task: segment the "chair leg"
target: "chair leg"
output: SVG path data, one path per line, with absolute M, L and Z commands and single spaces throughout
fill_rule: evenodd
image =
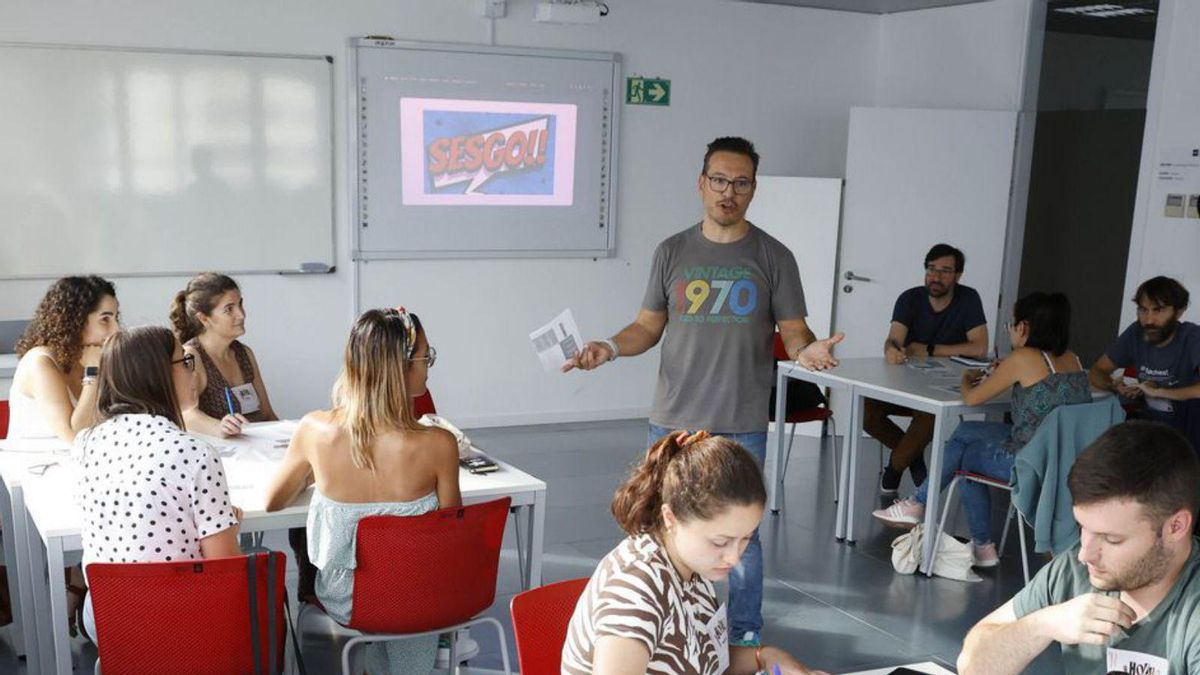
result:
M 1030 578 L 1026 544 L 1024 517 L 1018 512 L 1017 517 L 1017 524 L 1019 536 L 1019 541 L 1021 549 L 1021 555 L 1024 583 L 1028 585 Z
M 790 461 L 790 457 L 798 424 L 793 423 L 791 426 L 791 430 L 783 464 L 780 473 L 780 480 L 782 481 L 786 474 L 787 468 Z
M 1010 494 L 1010 502 L 1006 514 L 1005 522 L 1003 527 L 1001 540 L 1000 540 L 998 553 L 1002 556 L 1004 553 L 1009 532 L 1012 518 L 1015 507 L 1011 500 L 1011 491 Z
M 507 649 L 507 644 L 506 635 L 502 624 L 497 620 L 491 617 L 480 617 L 471 623 L 487 623 L 493 625 L 497 631 L 498 635 L 503 667 L 505 675 L 511 675 L 511 670 L 509 657 Z
M 457 630 L 452 630 L 449 634 L 449 650 L 448 671 L 453 675 L 459 672 L 457 641 Z
M 836 422 L 832 417 L 823 422 L 822 428 L 823 442 L 825 439 L 825 432 L 827 426 L 829 431 L 828 440 L 832 450 L 831 455 L 833 467 L 834 481 L 834 502 L 837 503 L 840 498 L 840 479 L 839 454 L 837 437 Z
M 934 542 L 929 563 L 929 570 L 934 570 L 940 539 L 944 531 L 949 511 L 953 501 L 954 492 L 960 480 L 960 476 L 956 476 L 947 488 L 941 516 L 939 520 L 938 530 L 934 535 Z M 930 533 L 926 532 L 924 536 L 929 537 Z
M 352 675 L 350 667 L 350 659 L 351 649 L 361 643 L 367 643 L 372 641 L 371 636 L 360 636 L 349 639 L 343 647 L 341 655 L 341 669 L 342 675 Z

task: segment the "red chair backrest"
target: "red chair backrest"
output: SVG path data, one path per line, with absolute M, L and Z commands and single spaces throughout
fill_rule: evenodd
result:
M 356 537 L 356 563 L 350 627 L 367 632 L 382 633 L 412 633 L 438 629 L 467 621 L 492 605 L 495 595 L 500 548 L 511 501 L 508 497 L 484 503 L 440 510 L 418 516 L 371 516 L 359 520 Z
M 286 637 L 283 606 L 286 557 L 281 551 L 223 558 L 174 562 L 134 563 L 92 563 L 86 568 L 95 619 L 99 655 L 104 675 L 203 673 L 282 673 L 284 641 Z M 254 561 L 255 627 L 259 635 L 261 667 L 257 669 L 252 646 L 249 561 Z M 268 616 L 273 617 L 275 646 L 273 662 L 270 658 L 271 623 Z
M 413 416 L 418 419 L 426 414 L 436 414 L 436 408 L 434 402 L 428 388 L 425 393 L 413 399 Z
M 787 352 L 784 342 L 780 333 L 775 331 L 774 336 L 773 356 L 776 361 L 786 360 L 790 360 L 790 356 Z
M 518 653 L 519 670 L 522 675 L 558 675 L 561 671 L 561 655 L 571 617 L 589 579 L 585 577 L 550 584 L 518 594 L 512 600 L 510 608 Z
M 0 439 L 4 439 L 7 438 L 7 432 L 9 424 L 9 402 L 6 400 L 0 400 Z

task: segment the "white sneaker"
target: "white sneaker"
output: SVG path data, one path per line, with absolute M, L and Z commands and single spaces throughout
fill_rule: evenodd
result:
M 990 542 L 983 545 L 973 544 L 973 566 L 978 567 L 985 568 L 996 567 L 999 563 L 999 557 L 995 543 Z
M 872 515 L 890 527 L 910 529 L 924 520 L 924 505 L 912 499 L 898 500 L 886 508 L 873 511 Z

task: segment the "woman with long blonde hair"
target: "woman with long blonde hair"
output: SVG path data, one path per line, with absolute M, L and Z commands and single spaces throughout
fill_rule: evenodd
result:
M 333 409 L 311 412 L 302 419 L 279 470 L 267 492 L 267 511 L 285 508 L 311 483 L 315 488 L 309 509 L 307 527 L 309 557 L 317 568 L 316 595 L 331 618 L 344 624 L 351 618 L 356 529 L 360 518 L 377 515 L 411 516 L 460 505 L 457 442 L 447 431 L 418 424 L 412 413 L 412 399 L 425 393 L 428 370 L 437 359 L 417 316 L 402 309 L 378 309 L 365 312 L 354 324 L 345 350 L 343 367 L 332 392 Z M 416 673 L 432 670 L 437 646 L 435 637 L 369 645 L 367 655 L 369 672 Z

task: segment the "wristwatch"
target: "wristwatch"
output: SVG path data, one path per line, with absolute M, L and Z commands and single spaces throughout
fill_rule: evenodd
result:
M 611 349 L 612 355 L 608 361 L 615 361 L 619 356 L 619 350 L 614 340 L 609 338 L 598 340 L 605 344 Z
M 99 368 L 96 366 L 85 366 L 82 380 L 82 384 L 86 385 L 95 383 L 99 374 Z
M 933 343 L 929 343 L 926 348 L 927 354 L 930 358 L 934 356 L 935 345 Z

